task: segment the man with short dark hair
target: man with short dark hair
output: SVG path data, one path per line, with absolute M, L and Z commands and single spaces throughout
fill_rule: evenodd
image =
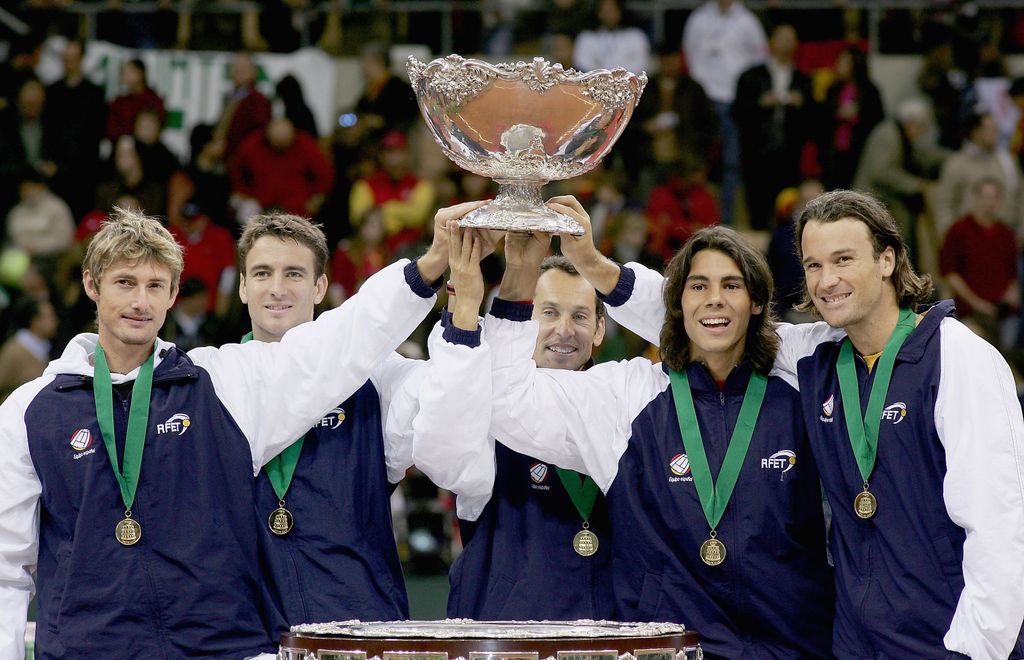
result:
M 610 533 L 607 506 L 594 480 L 571 470 L 564 470 L 490 440 L 485 443 L 471 443 L 450 433 L 451 424 L 442 419 L 453 412 L 440 393 L 446 391 L 446 384 L 439 382 L 424 390 L 421 411 L 416 420 L 414 455 L 417 466 L 442 487 L 464 491 L 475 489 L 476 494 L 460 494 L 457 499 L 457 511 L 464 549 L 451 568 L 448 617 L 490 620 L 573 619 L 613 619 Z M 511 307 L 507 300 L 533 297 L 533 319 L 541 326 L 532 358 L 539 367 L 576 371 L 592 366 L 592 350 L 602 342 L 605 330 L 604 308 L 593 288 L 563 256 L 546 257 L 550 237 L 508 233 L 505 250 L 508 269 L 495 310 Z M 457 289 L 449 292 L 449 303 L 467 304 L 468 293 Z M 473 412 L 485 422 L 478 438 L 487 439 L 489 414 L 479 410 Z M 466 350 L 459 358 L 466 361 L 479 357 Z M 483 371 L 490 380 L 488 363 L 476 371 Z M 432 343 L 432 358 L 439 347 Z
M 412 420 L 417 410 L 419 385 L 427 362 L 405 359 L 392 351 L 368 372 L 368 378 L 346 399 L 333 402 L 312 427 L 264 467 L 257 477 L 255 514 L 268 594 L 267 611 L 274 640 L 292 624 L 346 619 L 396 620 L 409 618 L 409 606 L 392 527 L 390 495 L 412 463 Z M 253 329 L 242 341 L 277 343 L 288 333 L 313 321 L 315 306 L 326 296 L 328 247 L 322 230 L 305 218 L 283 213 L 254 216 L 237 242 L 241 275 L 239 296 L 248 309 Z M 447 232 L 443 222 L 453 213 L 442 209 L 435 225 L 434 251 L 447 264 Z

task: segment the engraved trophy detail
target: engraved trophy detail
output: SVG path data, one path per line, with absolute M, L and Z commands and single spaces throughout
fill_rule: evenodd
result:
M 596 167 L 621 134 L 632 115 L 647 82 L 646 74 L 636 75 L 620 68 L 582 73 L 536 58 L 531 62 L 493 64 L 453 55 L 423 63 L 410 56 L 407 63 L 410 80 L 426 123 L 445 155 L 462 168 L 492 179 L 500 185 L 496 199 L 462 218 L 460 226 L 528 232 L 536 231 L 580 235 L 584 230 L 575 220 L 545 207 L 540 190 L 546 182 L 578 176 Z

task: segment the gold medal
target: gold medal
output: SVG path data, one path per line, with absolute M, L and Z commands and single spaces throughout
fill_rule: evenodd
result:
M 279 507 L 272 512 L 268 519 L 268 526 L 271 532 L 277 535 L 282 536 L 287 534 L 294 528 L 294 519 L 290 511 L 284 507 L 283 500 L 279 502 Z
M 874 495 L 866 488 L 856 496 L 854 500 L 854 510 L 857 516 L 863 519 L 868 519 L 874 516 L 877 510 L 877 501 Z
M 710 566 L 716 566 L 720 564 L 724 561 L 726 554 L 726 549 L 723 543 L 717 539 L 714 531 L 712 531 L 712 537 L 701 544 L 700 551 L 700 556 L 703 562 Z
M 118 542 L 125 546 L 131 546 L 137 543 L 141 538 L 141 525 L 132 518 L 130 512 L 126 512 L 126 518 L 117 523 L 115 530 L 115 537 Z
M 592 556 L 597 552 L 599 545 L 598 537 L 588 529 L 587 523 L 584 523 L 584 528 L 575 535 L 573 539 L 573 547 L 576 553 L 581 556 L 586 557 Z

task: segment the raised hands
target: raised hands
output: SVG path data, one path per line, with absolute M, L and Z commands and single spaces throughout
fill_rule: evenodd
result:
M 609 294 L 615 287 L 619 278 L 619 266 L 600 253 L 595 244 L 589 215 L 574 196 L 555 196 L 546 203 L 550 208 L 573 218 L 583 226 L 584 234 L 580 236 L 560 235 L 562 254 L 569 259 L 584 278 L 588 280 L 594 288 L 603 294 Z
M 476 330 L 479 312 L 485 293 L 485 286 L 480 264 L 481 259 L 486 256 L 488 248 L 493 251 L 493 236 L 476 229 L 461 229 L 456 218 L 448 221 L 447 231 L 449 236 L 448 240 L 450 273 L 448 307 L 453 316 L 452 322 L 458 328 L 465 330 Z
M 416 262 L 423 280 L 429 283 L 434 282 L 441 278 L 449 264 L 449 222 L 458 220 L 468 213 L 487 203 L 487 199 L 483 201 L 467 202 L 444 208 L 438 210 L 434 217 L 433 236 L 431 245 L 427 252 Z M 493 251 L 494 241 L 489 242 L 490 252 L 484 252 L 484 256 Z

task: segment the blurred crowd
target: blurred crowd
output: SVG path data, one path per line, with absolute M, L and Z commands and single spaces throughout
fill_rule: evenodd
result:
M 709 0 L 686 14 L 678 35 L 653 44 L 648 27 L 617 0 L 547 0 L 539 2 L 498 2 L 461 26 L 456 38 L 490 60 L 544 54 L 549 60 L 582 70 L 617 67 L 648 72 L 650 81 L 630 124 L 602 166 L 587 175 L 547 186 L 546 194 L 572 193 L 583 201 L 592 217 L 596 239 L 609 257 L 660 268 L 696 229 L 721 222 L 747 230 L 767 250 L 776 280 L 778 316 L 797 322 L 803 275 L 792 245 L 792 219 L 805 203 L 824 190 L 851 187 L 874 192 L 887 203 L 905 232 L 918 268 L 941 282 L 937 296 L 956 298 L 959 316 L 1014 360 L 1022 346 L 1020 273 L 1024 228 L 1024 78 L 1011 76 L 1006 63 L 1007 44 L 1024 50 L 1024 11 L 1000 14 L 998 34 L 947 2 L 941 12 L 921 12 L 911 27 L 924 62 L 895 107 L 887 107 L 869 71 L 870 48 L 858 10 L 809 11 L 772 9 L 756 14 L 737 0 Z M 30 34 L 12 37 L 0 69 L 0 322 L 0 401 L 18 385 L 36 376 L 72 335 L 91 328 L 95 311 L 79 285 L 84 247 L 113 206 L 136 207 L 164 219 L 187 251 L 180 296 L 161 336 L 186 348 L 237 340 L 249 327 L 238 298 L 234 240 L 252 215 L 274 208 L 301 214 L 321 222 L 333 248 L 327 305 L 336 306 L 357 291 L 361 281 L 395 259 L 422 252 L 436 207 L 495 195 L 492 181 L 454 167 L 426 134 L 412 90 L 392 67 L 388 40 L 416 35 L 368 18 L 356 45 L 341 42 L 340 7 L 317 15 L 316 31 L 328 53 L 349 51 L 358 58 L 364 91 L 352 107 L 340 108 L 330 132 L 320 131 L 296 77 L 284 76 L 266 94 L 257 87 L 258 68 L 249 50 L 293 50 L 305 1 L 278 0 L 259 13 L 235 16 L 170 11 L 103 15 L 97 36 L 137 48 L 226 44 L 240 49 L 231 62 L 232 91 L 217 122 L 194 127 L 186 157 L 173 153 L 160 139 L 168 115 L 162 97 L 150 86 L 142 59 L 127 61 L 120 72 L 121 93 L 110 101 L 82 67 L 88 45 L 64 2 L 29 2 Z M 36 73 L 44 44 L 55 32 L 63 32 L 61 78 L 45 85 Z M 629 357 L 647 350 L 641 339 L 612 329 L 597 359 Z M 443 535 L 434 521 L 420 538 L 425 549 Z

